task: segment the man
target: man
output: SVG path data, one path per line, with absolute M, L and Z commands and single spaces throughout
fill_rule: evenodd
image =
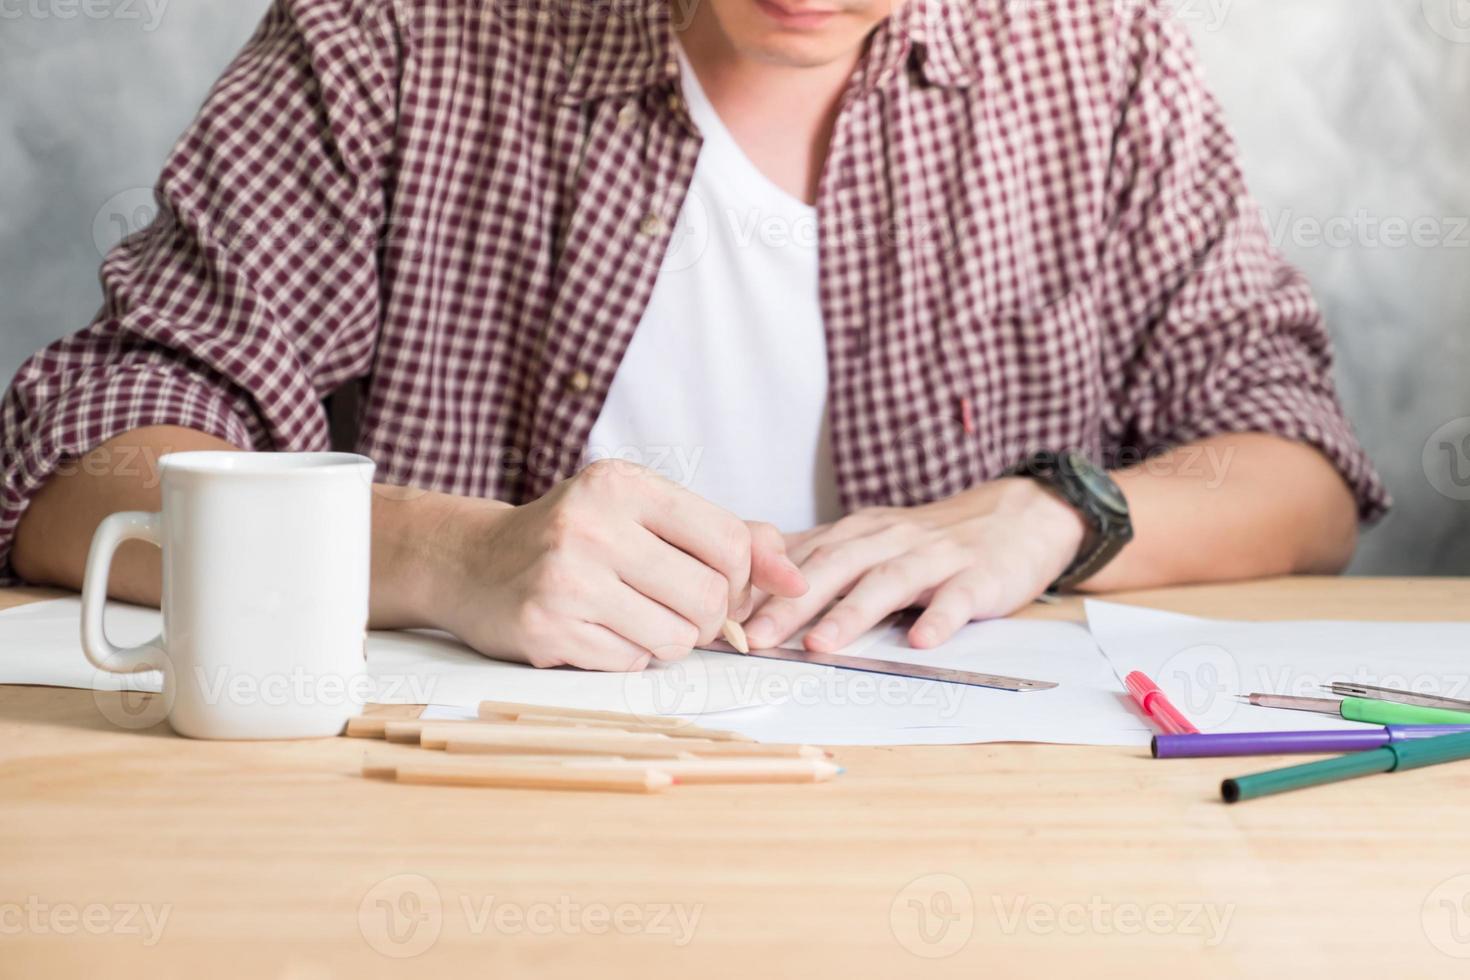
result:
M 148 468 L 122 462 L 193 448 L 324 449 L 329 440 L 322 399 L 352 379 L 365 381 L 357 448 L 378 460 L 387 487 L 375 498 L 372 625 L 444 627 L 489 656 L 630 671 L 712 639 L 727 615 L 745 620 L 752 645 L 776 645 L 816 617 L 804 641 L 813 650 L 837 649 L 892 610 L 923 605 L 909 641 L 932 648 L 969 620 L 1007 614 L 1054 586 L 1103 590 L 1342 568 L 1354 549 L 1356 522 L 1378 517 L 1387 498 L 1340 412 L 1329 378 L 1327 339 L 1307 284 L 1272 251 L 1243 185 L 1232 145 L 1179 28 L 1153 3 L 896 0 L 712 0 L 590 5 L 531 0 L 279 0 L 170 157 L 158 186 L 163 215 L 105 261 L 106 305 L 90 328 L 41 352 L 19 372 L 0 415 L 6 448 L 0 551 L 21 579 L 77 587 L 91 530 L 106 512 L 158 506 Z M 115 595 L 156 602 L 159 557 L 141 547 L 116 566 Z M 681 485 L 643 466 L 585 458 L 613 454 L 655 464 L 668 451 L 685 462 Z

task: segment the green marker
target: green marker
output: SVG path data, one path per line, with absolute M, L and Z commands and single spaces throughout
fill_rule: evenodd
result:
M 1222 798 L 1228 803 L 1379 773 L 1412 769 L 1470 758 L 1470 732 L 1390 744 L 1381 748 L 1226 780 L 1221 783 Z
M 1264 694 L 1250 694 L 1248 698 L 1249 703 L 1260 706 L 1312 711 L 1318 713 L 1338 715 L 1344 719 L 1379 725 L 1470 724 L 1470 712 L 1410 705 L 1368 698 L 1348 697 L 1342 699 L 1302 697 Z
M 1390 724 L 1457 724 L 1470 723 L 1470 712 L 1449 709 L 1417 706 L 1357 697 L 1347 697 L 1342 700 L 1339 710 L 1344 719 L 1385 725 Z

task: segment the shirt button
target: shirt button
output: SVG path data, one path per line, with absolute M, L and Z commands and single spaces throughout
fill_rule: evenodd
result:
M 670 93 L 668 100 L 668 106 L 673 112 L 678 113 L 683 110 L 684 102 L 681 96 L 677 93 Z
M 655 213 L 649 212 L 642 220 L 639 227 L 639 233 L 643 236 L 649 238 L 658 238 L 665 232 L 665 224 L 662 218 Z
M 638 110 L 635 102 L 629 102 L 620 109 L 617 116 L 617 124 L 620 129 L 625 130 L 631 129 L 637 120 Z
M 590 390 L 592 382 L 590 375 L 585 370 L 577 370 L 570 375 L 567 379 L 566 386 L 569 391 L 575 394 L 583 394 Z

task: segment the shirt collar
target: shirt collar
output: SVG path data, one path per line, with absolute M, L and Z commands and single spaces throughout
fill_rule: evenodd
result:
M 924 83 L 943 88 L 966 88 L 982 77 L 983 61 L 977 41 L 986 27 L 983 16 L 976 8 L 981 5 L 955 0 L 907 0 L 904 6 L 877 28 L 872 38 L 867 56 L 859 68 L 865 90 L 882 87 L 912 62 Z
M 565 49 L 578 52 L 571 65 L 565 99 L 572 102 L 629 94 L 677 82 L 680 67 L 674 50 L 672 12 L 669 0 L 625 0 L 608 4 L 570 4 L 562 9 L 595 11 L 581 16 L 572 13 L 559 19 L 558 32 Z M 965 88 L 981 78 L 984 60 L 977 42 L 984 27 L 983 18 L 973 9 L 976 5 L 958 0 L 906 0 L 904 6 L 874 30 L 867 53 L 857 69 L 864 93 L 885 85 L 911 61 L 925 82 L 942 88 Z

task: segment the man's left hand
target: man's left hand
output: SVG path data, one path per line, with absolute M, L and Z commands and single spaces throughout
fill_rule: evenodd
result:
M 927 607 L 907 635 L 914 648 L 931 648 L 943 643 L 969 621 L 1005 616 L 1037 598 L 1076 558 L 1086 530 L 1083 519 L 1071 506 L 1032 479 L 1011 477 L 978 486 L 944 501 L 908 508 L 870 508 L 788 539 L 788 553 L 811 585 L 799 598 L 766 597 L 746 623 L 747 638 L 755 649 L 774 647 L 820 615 L 803 642 L 813 652 L 830 652 L 845 646 L 893 612 L 913 606 Z

